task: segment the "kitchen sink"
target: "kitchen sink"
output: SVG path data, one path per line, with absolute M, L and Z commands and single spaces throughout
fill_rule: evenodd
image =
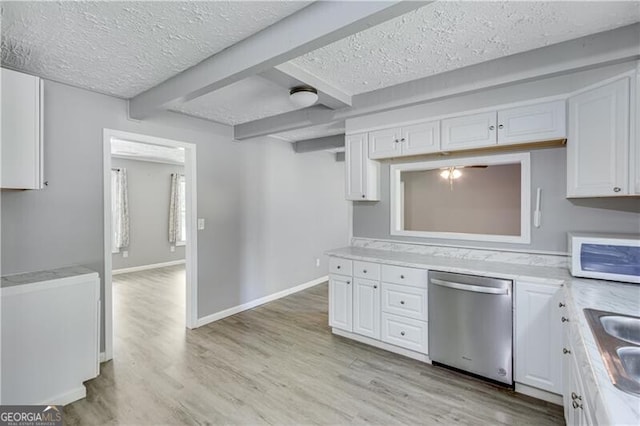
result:
M 600 316 L 600 321 L 608 334 L 614 337 L 636 345 L 640 345 L 640 318 L 616 315 Z
M 584 313 L 593 333 L 609 376 L 615 386 L 628 393 L 640 395 L 640 318 L 632 316 L 591 309 L 584 309 Z

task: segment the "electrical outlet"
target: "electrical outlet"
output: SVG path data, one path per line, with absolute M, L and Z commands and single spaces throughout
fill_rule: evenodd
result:
M 320 267 L 320 259 L 318 258 L 316 258 L 316 267 Z
M 175 252 L 175 247 L 176 246 L 172 245 L 170 247 L 170 252 Z
M 123 250 L 122 255 L 123 258 L 127 258 L 128 256 L 128 251 L 124 251 Z
M 205 219 L 203 218 L 198 218 L 197 222 L 197 226 L 198 230 L 204 230 L 205 228 Z

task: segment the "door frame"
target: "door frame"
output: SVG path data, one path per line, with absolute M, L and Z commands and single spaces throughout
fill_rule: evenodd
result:
M 186 292 L 185 303 L 186 319 L 185 323 L 187 328 L 192 329 L 197 327 L 197 299 L 198 289 L 197 260 L 197 194 L 196 145 L 191 143 L 105 128 L 103 128 L 103 180 L 104 202 L 104 301 L 104 329 L 105 337 L 104 358 L 100 361 L 106 361 L 113 358 L 113 315 L 112 282 L 111 211 L 111 139 L 123 139 L 129 141 L 155 145 L 181 148 L 185 148 L 185 166 L 186 206 L 187 210 L 186 219 L 186 229 L 187 237 L 185 246 Z

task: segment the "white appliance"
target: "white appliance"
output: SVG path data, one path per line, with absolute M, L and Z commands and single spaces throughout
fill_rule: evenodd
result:
M 573 276 L 636 283 L 640 284 L 640 234 L 610 234 L 588 233 L 568 233 L 568 245 L 571 257 L 570 271 Z

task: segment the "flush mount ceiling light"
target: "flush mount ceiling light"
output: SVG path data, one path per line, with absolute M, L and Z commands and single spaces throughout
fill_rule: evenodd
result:
M 292 103 L 301 108 L 304 108 L 312 105 L 316 103 L 318 99 L 317 89 L 307 86 L 299 86 L 291 89 L 290 92 L 290 99 Z

